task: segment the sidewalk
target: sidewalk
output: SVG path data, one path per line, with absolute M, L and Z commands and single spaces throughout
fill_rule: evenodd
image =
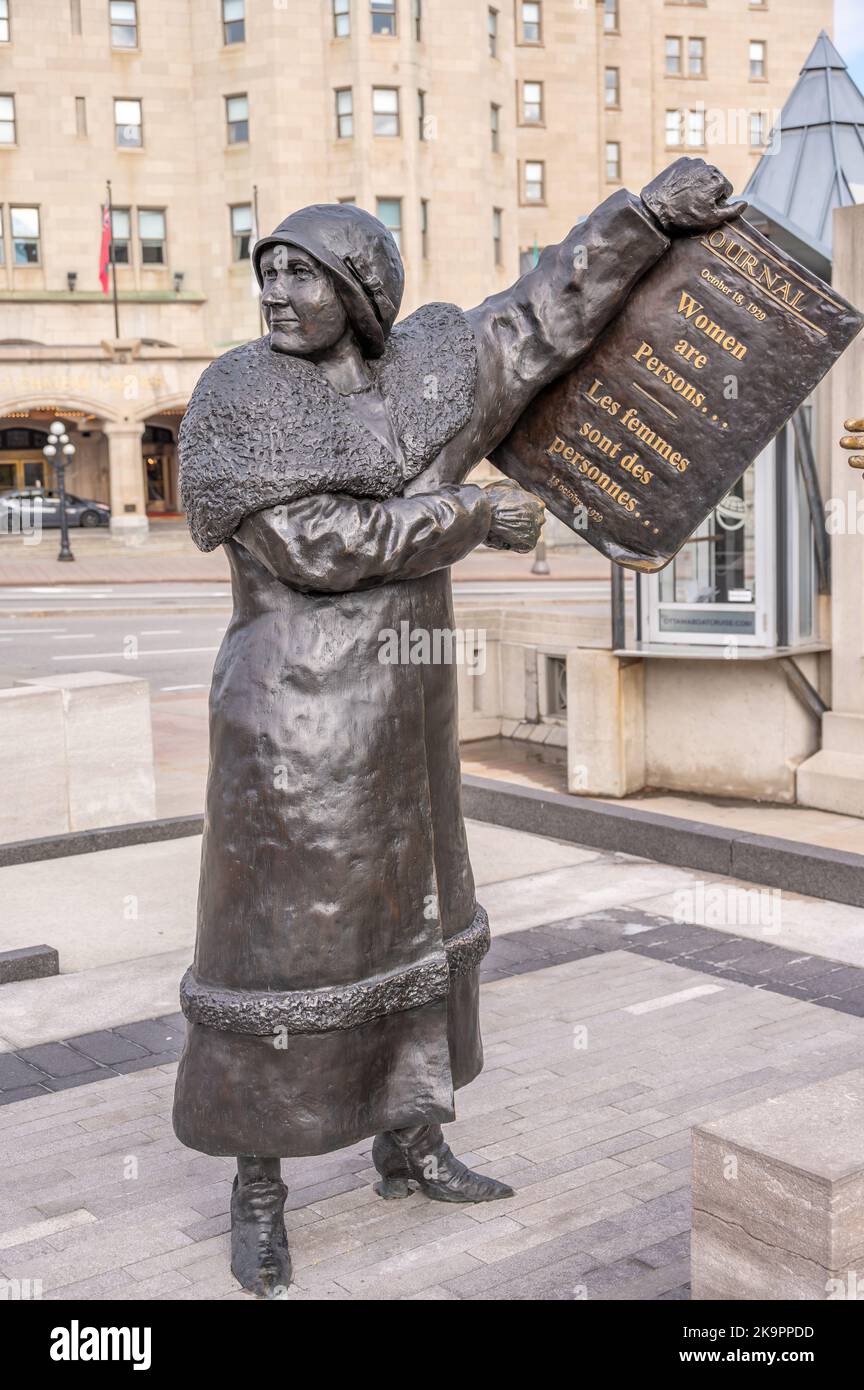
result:
M 142 544 L 131 546 L 112 538 L 107 530 L 73 530 L 70 534 L 72 550 L 76 558 L 74 565 L 58 564 L 59 530 L 44 530 L 38 544 L 28 546 L 18 537 L 0 536 L 0 586 L 139 583 L 146 582 L 223 582 L 229 579 L 228 562 L 222 547 L 206 555 L 195 548 L 183 521 L 151 519 L 150 532 Z M 551 553 L 550 558 L 551 576 L 532 576 L 533 557 L 486 549 L 478 549 L 453 568 L 454 580 L 487 582 L 530 581 L 541 591 L 545 583 L 579 579 L 608 580 L 610 565 L 595 551 L 583 544 Z

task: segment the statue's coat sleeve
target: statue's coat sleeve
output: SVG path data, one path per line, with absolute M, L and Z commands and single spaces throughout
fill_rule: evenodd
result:
M 235 539 L 276 578 L 302 591 L 344 592 L 373 587 L 393 580 L 418 578 L 454 564 L 486 539 L 491 518 L 491 503 L 481 488 L 469 484 L 462 487 L 445 486 L 434 494 L 377 502 L 343 496 L 319 495 L 257 513 L 242 523 Z
M 620 189 L 571 230 L 561 243 L 544 248 L 536 267 L 506 290 L 490 297 L 466 315 L 474 330 L 479 360 L 473 415 L 432 464 L 405 489 L 407 493 L 425 491 L 441 483 L 459 481 L 500 443 L 538 392 L 574 365 L 619 311 L 637 283 L 671 244 L 639 198 Z

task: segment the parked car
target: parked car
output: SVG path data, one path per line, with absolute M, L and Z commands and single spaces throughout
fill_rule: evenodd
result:
M 59 492 L 53 490 L 34 488 L 0 491 L 0 522 L 11 519 L 11 515 L 20 514 L 28 525 L 38 524 L 36 516 L 41 515 L 41 527 L 46 528 L 56 528 L 60 526 Z M 66 497 L 67 520 L 70 527 L 95 527 L 110 524 L 111 512 L 109 505 L 90 499 L 83 499 L 67 492 Z

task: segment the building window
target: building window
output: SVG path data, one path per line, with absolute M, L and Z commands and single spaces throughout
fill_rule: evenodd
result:
M 0 100 L 0 145 L 15 145 L 17 136 L 16 131 L 15 99 L 13 95 L 1 95 Z
M 252 231 L 253 226 L 252 205 L 248 204 L 233 205 L 230 210 L 232 241 L 232 259 L 236 262 L 250 259 Z
M 350 36 L 351 29 L 350 8 L 350 0 L 332 0 L 333 29 L 334 37 L 341 38 Z
M 608 33 L 617 33 L 620 27 L 619 20 L 619 7 L 618 0 L 604 0 L 604 31 Z
M 426 95 L 425 91 L 418 89 L 418 123 L 419 139 L 422 141 L 426 139 L 426 110 L 425 101 Z
M 616 67 L 606 67 L 604 73 L 604 84 L 605 104 L 606 108 L 620 108 L 620 70 Z
M 490 105 L 490 119 L 491 149 L 493 153 L 500 153 L 500 107 L 494 103 Z
M 72 35 L 76 36 L 80 36 L 82 32 L 81 0 L 70 0 L 70 27 Z
M 543 120 L 543 82 L 527 81 L 522 83 L 522 124 L 541 124 Z
M 691 147 L 703 147 L 705 143 L 705 108 L 690 109 L 687 113 L 687 145 Z
M 376 203 L 376 209 L 377 217 L 391 233 L 401 252 L 401 234 L 402 230 L 401 211 L 402 198 L 377 198 Z
M 545 164 L 541 161 L 526 161 L 524 165 L 523 192 L 523 202 L 528 203 L 545 203 Z
M 165 246 L 165 209 L 138 209 L 138 232 L 142 265 L 164 265 L 166 261 Z
M 492 58 L 497 58 L 498 20 L 498 10 L 489 7 L 488 14 L 487 23 L 489 54 Z
M 13 259 L 16 266 L 40 265 L 40 219 L 38 207 L 10 207 Z
M 606 141 L 605 148 L 606 180 L 616 182 L 621 180 L 621 150 L 620 143 L 616 141 Z
M 245 42 L 245 0 L 222 0 L 223 36 L 225 46 Z
M 427 199 L 420 199 L 421 254 L 424 260 L 429 258 L 429 204 Z
M 540 44 L 542 37 L 542 15 L 541 4 L 527 0 L 523 0 L 520 6 L 521 42 L 525 44 Z
M 494 264 L 500 266 L 503 262 L 503 214 L 501 208 L 493 208 L 492 225 Z
M 422 42 L 422 0 L 413 0 L 412 7 L 414 34 L 415 42 Z
M 10 42 L 9 0 L 0 0 L 0 42 Z
M 566 656 L 547 655 L 545 659 L 546 689 L 546 712 L 548 716 L 561 718 L 567 714 L 567 687 Z
M 131 224 L 130 209 L 113 207 L 111 217 L 111 241 L 109 256 L 112 262 L 117 265 L 130 265 Z
M 704 107 L 688 110 L 666 110 L 665 138 L 667 147 L 677 148 L 686 142 L 689 147 L 701 147 L 705 146 L 706 116 Z
M 397 32 L 396 0 L 370 0 L 371 22 L 372 35 L 395 36 Z
M 138 29 L 137 6 L 136 0 L 109 0 L 109 14 L 111 37 L 111 46 L 117 48 L 136 48 L 138 44 Z
M 76 136 L 82 137 L 87 135 L 86 97 L 75 97 Z
M 0 267 L 5 266 L 5 246 L 2 211 L 2 207 L 0 207 Z
M 693 77 L 705 77 L 705 57 L 706 43 L 704 38 L 688 38 L 688 76 Z
M 335 90 L 336 122 L 337 138 L 348 138 L 353 136 L 353 92 L 351 88 L 345 88 Z
M 127 148 L 141 147 L 143 143 L 142 118 L 142 102 L 137 99 L 115 99 L 114 104 L 115 136 L 117 146 Z
M 248 97 L 245 93 L 225 97 L 227 132 L 227 143 L 231 145 L 248 143 L 249 137 L 249 108 Z
M 665 71 L 667 75 L 680 75 L 682 71 L 682 39 L 678 36 L 667 36 L 665 40 Z
M 399 111 L 399 91 L 395 88 L 373 88 L 373 135 L 378 136 L 396 137 L 400 134 Z
M 751 148 L 762 148 L 766 143 L 766 112 L 757 111 L 749 113 L 749 142 Z
M 751 79 L 765 78 L 766 74 L 766 43 L 762 41 L 751 41 L 749 45 L 749 74 Z

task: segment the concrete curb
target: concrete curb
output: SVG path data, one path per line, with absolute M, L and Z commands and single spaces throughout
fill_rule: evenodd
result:
M 744 832 L 631 808 L 586 801 L 580 798 L 467 775 L 462 778 L 464 812 L 468 818 L 591 847 L 641 856 L 655 861 L 726 876 L 831 901 L 864 907 L 864 855 Z M 192 815 L 65 834 L 0 845 L 0 867 L 198 835 L 203 831 L 204 815 Z

